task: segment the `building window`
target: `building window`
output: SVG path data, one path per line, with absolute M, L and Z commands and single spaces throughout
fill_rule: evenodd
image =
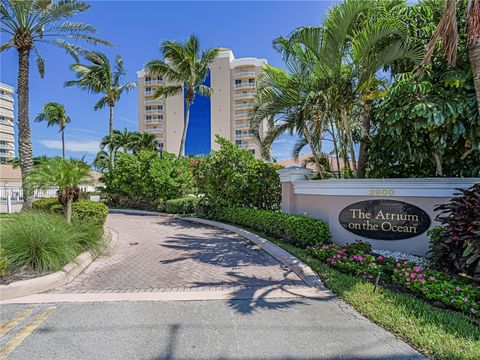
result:
M 250 149 L 250 151 L 254 156 L 255 154 L 255 149 Z
M 151 106 L 146 106 L 146 110 L 151 110 Z
M 241 135 L 242 133 L 242 131 L 241 130 L 237 130 L 235 131 L 236 135 Z
M 152 118 L 152 116 L 146 116 L 147 121 L 148 120 L 151 120 Z
M 242 140 L 236 140 L 235 143 L 237 145 L 242 145 Z
M 248 79 L 249 84 L 254 84 L 255 83 L 255 79 L 253 78 L 249 78 L 251 79 Z
M 240 84 L 243 82 L 239 79 L 236 79 L 235 82 L 236 85 Z
M 152 88 L 151 87 L 147 87 L 144 89 L 148 92 L 151 91 Z

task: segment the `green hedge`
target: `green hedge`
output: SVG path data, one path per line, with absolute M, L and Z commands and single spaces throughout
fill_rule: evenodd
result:
M 165 210 L 167 213 L 180 214 L 191 214 L 195 212 L 198 203 L 200 199 L 196 197 L 190 196 L 191 197 L 186 197 L 168 200 L 165 203 Z
M 104 223 L 108 214 L 108 207 L 103 203 L 86 200 L 80 200 L 80 201 L 72 203 L 72 223 L 77 224 L 88 222 L 95 225 L 103 226 Z M 34 201 L 32 205 L 34 209 L 39 210 L 56 213 L 63 213 L 63 208 L 56 198 L 47 198 Z
M 53 206 L 58 205 L 59 205 L 59 203 L 58 198 L 54 197 L 56 198 L 44 198 L 37 200 L 35 200 L 32 204 L 32 208 L 36 210 L 45 211 L 49 212 Z
M 303 248 L 317 244 L 325 244 L 331 242 L 331 235 L 327 226 L 324 222 L 320 220 L 298 215 L 289 215 L 279 212 L 248 208 L 223 208 L 212 212 L 210 217 L 219 221 L 240 225 L 265 234 L 294 244 Z

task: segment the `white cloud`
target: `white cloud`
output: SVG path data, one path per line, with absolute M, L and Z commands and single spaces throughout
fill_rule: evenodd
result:
M 99 151 L 100 145 L 99 141 L 89 140 L 86 141 L 70 140 L 65 141 L 66 151 L 75 152 L 92 153 L 96 153 Z M 62 144 L 60 140 L 45 140 L 47 139 L 38 141 L 47 148 L 56 149 L 62 149 Z

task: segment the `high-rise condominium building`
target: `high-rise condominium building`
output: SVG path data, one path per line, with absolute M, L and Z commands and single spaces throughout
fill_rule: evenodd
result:
M 252 152 L 256 157 L 260 157 L 260 149 L 249 126 L 249 112 L 252 108 L 256 79 L 263 65 L 267 63 L 266 59 L 248 58 L 235 59 L 233 53 L 230 49 L 222 48 L 210 68 L 210 72 L 203 83 L 213 89 L 213 95 L 209 97 L 197 95 L 191 108 L 189 125 L 186 138 L 185 149 L 185 154 L 190 155 L 208 154 L 212 149 L 219 149 L 215 142 L 215 135 L 219 135 Z M 164 150 L 174 153 L 178 153 L 182 134 L 185 108 L 184 93 L 162 99 L 154 99 L 155 89 L 164 82 L 161 77 L 150 75 L 143 70 L 138 72 L 138 117 L 140 131 L 149 132 L 156 136 Z M 259 130 L 259 135 L 263 136 L 263 125 Z
M 0 83 L 0 162 L 4 162 L 10 160 L 15 156 L 14 135 L 14 100 L 13 98 L 14 88 L 6 84 Z

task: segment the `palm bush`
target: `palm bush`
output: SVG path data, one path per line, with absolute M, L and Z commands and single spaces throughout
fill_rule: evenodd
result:
M 75 197 L 77 197 L 80 191 L 79 187 L 80 183 L 85 182 L 89 173 L 89 167 L 83 161 L 74 159 L 68 160 L 57 158 L 51 158 L 44 161 L 34 168 L 27 178 L 27 182 L 32 188 L 45 189 L 52 187 L 58 188 L 58 201 L 62 204 L 68 224 L 71 222 L 72 214 L 72 203 Z
M 98 246 L 101 239 L 101 233 L 99 229 L 85 226 L 73 226 L 68 224 L 62 216 L 40 212 L 25 212 L 8 221 L 2 222 L 2 246 L 5 252 L 4 256 L 8 261 L 11 269 L 26 268 L 41 272 L 46 271 L 56 271 L 60 269 L 67 263 L 75 258 L 82 250 Z

